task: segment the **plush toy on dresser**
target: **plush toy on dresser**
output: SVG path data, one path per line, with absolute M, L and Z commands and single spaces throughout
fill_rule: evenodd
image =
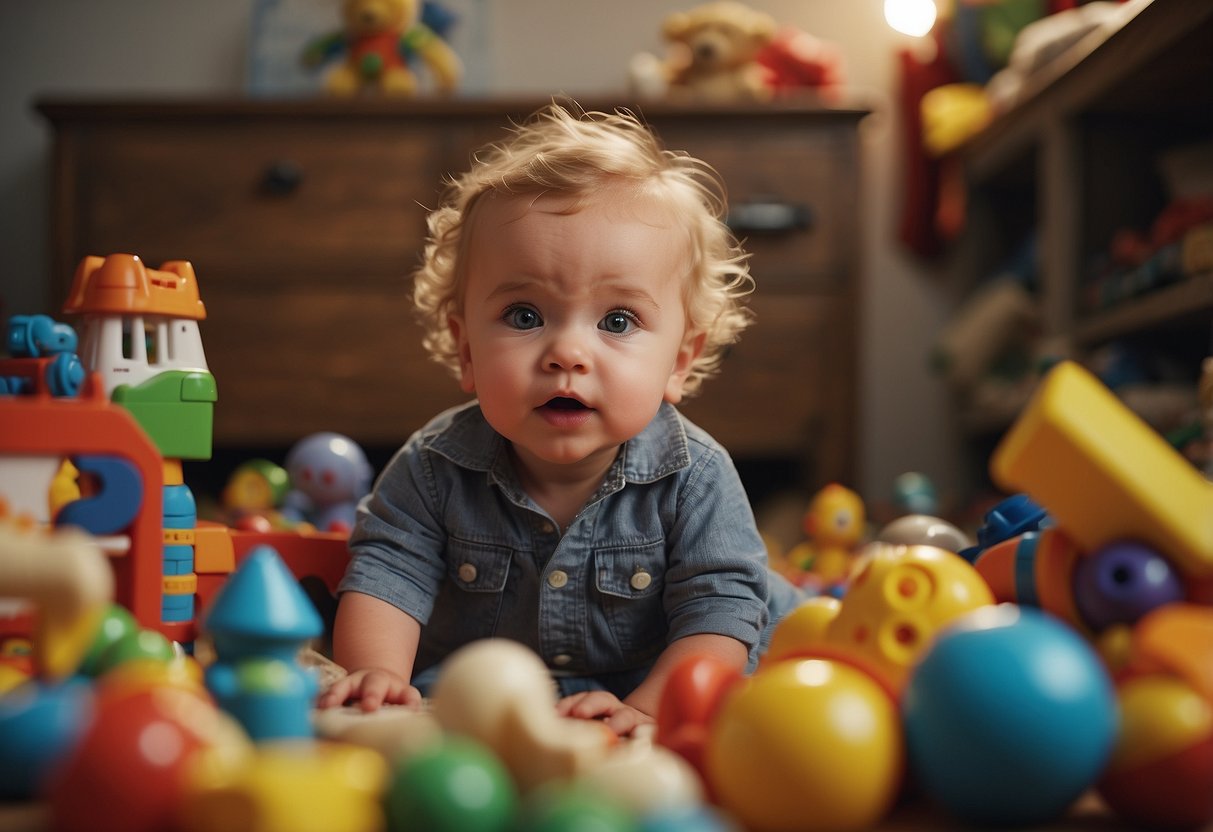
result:
M 664 60 L 646 52 L 634 57 L 629 72 L 633 90 L 643 97 L 655 98 L 665 96 L 721 101 L 768 98 L 770 94 L 762 68 L 756 60 L 760 52 L 770 43 L 776 32 L 776 23 L 769 15 L 732 0 L 719 0 L 669 15 L 663 21 L 662 34 L 669 47 L 669 55 Z
M 720 102 L 758 100 L 808 93 L 827 103 L 839 102 L 845 82 L 842 54 L 838 47 L 789 24 L 778 25 L 770 15 L 733 0 L 718 0 L 665 16 L 661 32 L 669 51 L 664 58 L 648 53 L 636 54 L 629 65 L 629 82 L 633 93 L 643 98 L 670 98 Z
M 419 0 L 345 0 L 342 4 L 343 29 L 316 39 L 308 44 L 302 58 L 305 66 L 316 68 L 340 54 L 342 60 L 325 78 L 325 88 L 330 94 L 346 96 L 367 92 L 410 97 L 418 92 L 418 77 L 410 66 L 410 60 L 421 59 L 441 92 L 451 92 L 462 78 L 462 66 L 458 57 L 438 31 L 426 24 L 423 8 L 433 8 Z

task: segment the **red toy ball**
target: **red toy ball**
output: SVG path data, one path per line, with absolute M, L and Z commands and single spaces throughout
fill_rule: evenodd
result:
M 182 796 L 184 774 L 191 757 L 200 750 L 224 742 L 241 741 L 213 704 L 195 693 L 172 687 L 151 689 L 99 703 L 97 716 L 49 786 L 49 797 L 54 828 L 63 832 L 151 832 L 171 827 Z
M 703 757 L 710 725 L 725 696 L 743 677 L 736 669 L 720 660 L 705 655 L 688 657 L 678 664 L 671 673 L 661 696 L 657 717 L 657 742 L 684 757 L 703 776 L 705 772 Z

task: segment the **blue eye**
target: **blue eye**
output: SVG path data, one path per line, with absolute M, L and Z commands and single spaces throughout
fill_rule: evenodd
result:
M 503 315 L 504 322 L 511 327 L 521 330 L 528 330 L 540 326 L 543 322 L 538 312 L 530 307 L 522 306 L 514 306 L 507 309 Z
M 599 323 L 599 328 L 612 334 L 625 334 L 631 330 L 636 324 L 637 320 L 634 314 L 626 310 L 614 310 L 606 315 Z

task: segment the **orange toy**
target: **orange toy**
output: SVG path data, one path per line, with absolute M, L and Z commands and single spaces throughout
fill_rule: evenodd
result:
M 996 602 L 1010 602 L 1039 607 L 1062 619 L 1088 638 L 1093 635 L 1077 610 L 1073 586 L 1073 574 L 1076 560 L 1084 555 L 1067 535 L 1054 527 L 1035 532 L 1028 532 L 998 543 L 983 551 L 973 565 L 990 586 Z
M 1115 813 L 1136 824 L 1156 828 L 1198 828 L 1213 821 L 1213 802 L 1208 785 L 1213 782 L 1213 608 L 1189 604 L 1171 604 L 1156 610 L 1140 620 L 1133 631 L 1127 667 L 1118 674 L 1117 687 L 1121 713 L 1121 730 L 1113 756 L 1097 789 Z

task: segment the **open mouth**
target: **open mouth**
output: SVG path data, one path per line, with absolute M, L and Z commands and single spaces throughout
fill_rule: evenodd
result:
M 567 397 L 556 397 L 545 403 L 544 407 L 556 410 L 569 411 L 588 410 L 587 406 L 575 399 Z

